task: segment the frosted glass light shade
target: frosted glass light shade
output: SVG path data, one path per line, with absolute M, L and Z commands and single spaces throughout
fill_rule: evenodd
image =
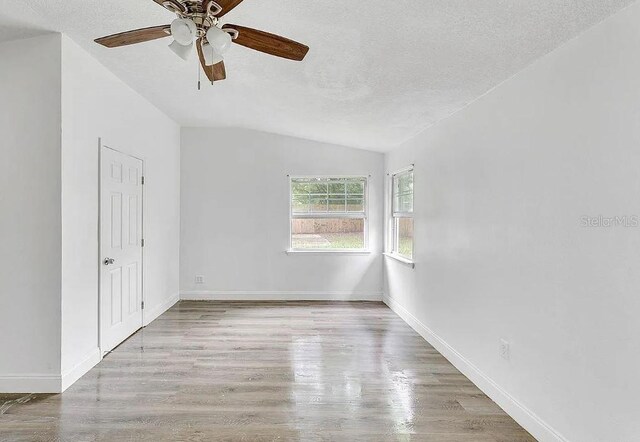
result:
M 177 41 L 173 41 L 168 47 L 177 55 L 185 61 L 189 59 L 193 51 L 193 42 L 188 45 L 182 45 Z
M 229 49 L 231 45 L 232 39 L 230 34 L 215 26 L 211 26 L 208 30 L 206 34 L 207 40 L 208 42 L 218 54 L 222 55 Z
M 197 30 L 197 26 L 192 20 L 180 18 L 176 18 L 171 24 L 171 34 L 176 42 L 182 45 L 187 46 L 192 43 L 195 39 Z

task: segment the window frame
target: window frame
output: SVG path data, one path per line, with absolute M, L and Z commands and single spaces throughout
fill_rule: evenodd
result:
M 415 254 L 415 236 L 412 237 L 412 257 L 401 254 L 399 250 L 398 224 L 400 219 L 407 218 L 412 220 L 413 228 L 415 228 L 414 206 L 415 198 L 414 190 L 415 186 L 413 186 L 411 194 L 412 204 L 412 210 L 409 212 L 395 211 L 395 205 L 396 196 L 395 194 L 397 176 L 410 173 L 412 174 L 412 183 L 415 183 L 414 166 L 413 164 L 389 174 L 390 176 L 390 190 L 389 213 L 390 229 L 389 227 L 390 239 L 387 244 L 391 251 L 386 255 L 399 260 L 408 264 L 414 264 Z
M 286 253 L 303 253 L 338 254 L 369 254 L 369 181 L 370 175 L 288 175 L 289 201 L 289 245 Z M 329 212 L 323 213 L 319 212 L 303 214 L 299 213 L 294 215 L 293 208 L 293 203 L 292 182 L 297 179 L 360 179 L 364 180 L 363 205 L 363 212 Z M 292 225 L 294 219 L 326 219 L 329 218 L 358 219 L 363 219 L 364 223 L 364 248 L 352 249 L 293 248 Z

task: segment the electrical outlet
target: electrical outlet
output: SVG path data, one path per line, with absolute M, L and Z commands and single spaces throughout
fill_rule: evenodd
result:
M 509 342 L 504 339 L 500 339 L 499 342 L 499 351 L 500 357 L 506 360 L 510 360 L 510 351 Z
M 200 275 L 196 275 L 195 278 L 195 283 L 198 284 L 203 284 L 204 282 L 204 276 Z

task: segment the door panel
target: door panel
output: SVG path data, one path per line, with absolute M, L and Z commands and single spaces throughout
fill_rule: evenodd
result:
M 127 266 L 128 296 L 129 301 L 128 310 L 128 314 L 132 314 L 136 312 L 139 304 L 138 293 L 138 263 L 134 262 Z
M 110 215 L 111 221 L 111 235 L 110 239 L 111 249 L 121 249 L 122 245 L 122 193 L 111 193 L 111 200 Z
M 121 268 L 116 268 L 110 271 L 110 291 L 111 313 L 109 323 L 113 326 L 120 324 L 122 320 L 121 302 L 122 298 L 122 273 Z
M 100 244 L 101 256 L 100 319 L 101 347 L 104 353 L 112 349 L 142 326 L 142 218 L 142 161 L 106 147 L 101 147 L 101 187 Z

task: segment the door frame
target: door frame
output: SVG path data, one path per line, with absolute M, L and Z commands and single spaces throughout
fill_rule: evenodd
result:
M 142 230 L 141 235 L 143 242 L 145 238 L 145 226 L 146 222 L 145 211 L 145 188 L 144 184 L 145 168 L 145 159 L 114 148 L 110 145 L 103 142 L 102 138 L 98 138 L 98 171 L 97 175 L 98 187 L 98 253 L 97 261 L 98 271 L 98 345 L 100 352 L 100 360 L 106 355 L 103 350 L 104 344 L 102 324 L 102 264 L 103 255 L 102 250 L 102 222 L 101 218 L 102 214 L 101 208 L 102 204 L 102 157 L 103 149 L 109 149 L 116 152 L 133 158 L 142 162 L 142 176 L 143 182 L 141 192 L 142 201 L 141 203 L 142 211 L 141 218 Z M 144 307 L 145 301 L 145 248 L 143 244 L 141 248 L 141 302 Z M 141 308 L 140 321 L 140 328 L 144 328 L 144 308 Z

